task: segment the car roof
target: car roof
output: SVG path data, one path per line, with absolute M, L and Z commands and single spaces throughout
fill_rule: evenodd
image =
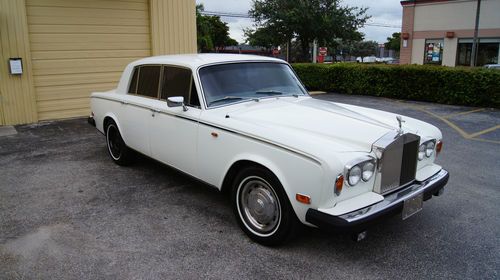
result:
M 157 56 L 149 57 L 138 60 L 131 63 L 132 66 L 147 64 L 164 64 L 177 65 L 187 67 L 194 69 L 204 65 L 214 64 L 228 62 L 248 61 L 269 62 L 284 62 L 283 60 L 269 57 L 253 55 L 235 54 L 207 53 L 202 54 L 187 54 L 171 55 Z

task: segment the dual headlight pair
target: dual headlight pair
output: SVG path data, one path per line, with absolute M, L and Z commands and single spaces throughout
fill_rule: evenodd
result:
M 365 182 L 369 181 L 373 175 L 375 171 L 375 159 L 370 157 L 365 160 L 355 164 L 347 168 L 347 172 L 345 172 L 346 176 L 347 176 L 346 180 L 349 185 L 354 186 L 358 184 L 361 180 Z
M 335 181 L 335 185 L 334 192 L 337 196 L 341 193 L 345 180 L 349 186 L 354 186 L 358 184 L 361 180 L 365 182 L 369 181 L 372 177 L 375 171 L 376 162 L 373 157 L 366 157 L 353 162 L 352 164 L 348 164 L 345 168 L 344 173 L 346 177 L 345 179 L 343 174 L 338 175 Z
M 436 144 L 436 140 L 432 139 L 422 143 L 419 147 L 418 154 L 418 160 L 420 161 L 424 159 L 426 157 L 428 158 L 432 156 L 434 153 L 435 148 Z

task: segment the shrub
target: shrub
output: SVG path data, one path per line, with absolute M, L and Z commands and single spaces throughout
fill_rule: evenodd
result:
M 491 69 L 456 67 L 457 68 L 426 65 L 372 65 L 348 63 L 339 63 L 335 64 L 294 64 L 293 67 L 303 82 L 309 90 L 315 90 L 330 91 L 339 93 L 368 95 L 410 100 L 425 101 L 447 104 L 474 106 L 480 106 L 500 108 L 500 71 Z

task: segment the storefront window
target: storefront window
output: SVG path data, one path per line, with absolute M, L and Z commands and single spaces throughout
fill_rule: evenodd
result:
M 442 61 L 444 43 L 442 39 L 428 39 L 425 44 L 424 63 L 425 64 L 437 64 L 441 65 Z
M 483 38 L 479 40 L 478 53 L 476 63 L 477 66 L 482 66 L 486 64 L 496 64 L 500 63 L 499 61 L 500 43 L 500 38 L 498 39 Z M 459 39 L 457 50 L 457 65 L 470 66 L 471 61 L 472 47 L 472 39 Z

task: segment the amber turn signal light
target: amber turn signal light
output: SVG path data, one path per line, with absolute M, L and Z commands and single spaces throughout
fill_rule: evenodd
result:
M 442 141 L 438 141 L 438 143 L 436 145 L 436 155 L 440 153 L 442 149 L 443 143 Z
M 301 203 L 305 204 L 309 204 L 311 203 L 310 200 L 311 200 L 309 196 L 297 193 L 296 196 L 296 200 Z
M 344 176 L 342 175 L 338 175 L 335 182 L 335 191 L 334 191 L 337 196 L 340 195 L 340 194 L 342 190 L 344 181 Z

